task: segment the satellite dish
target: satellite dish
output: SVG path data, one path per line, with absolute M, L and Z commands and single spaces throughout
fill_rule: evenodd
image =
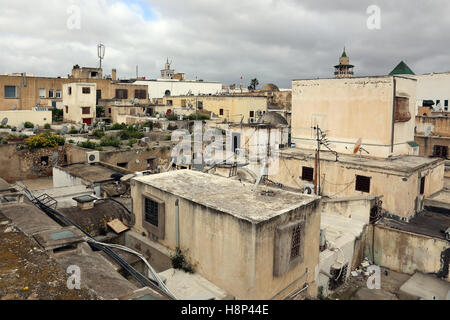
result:
M 18 127 L 18 131 L 20 131 L 24 130 L 24 123 L 22 123 L 24 122 L 20 123 Z
M 68 127 L 67 126 L 63 126 L 62 130 L 61 131 L 61 135 L 63 135 L 67 134 L 68 130 Z
M 426 137 L 430 136 L 431 134 L 431 130 L 432 132 L 431 126 L 426 126 L 425 131 L 424 133 Z
M 3 126 L 7 125 L 8 121 L 8 118 L 7 117 L 3 118 L 3 120 L 1 122 L 1 123 Z
M 359 138 L 355 144 L 353 151 L 354 155 L 355 154 L 360 150 L 362 143 L 362 138 Z
M 58 164 L 59 154 L 60 153 L 56 152 L 52 155 L 51 164 L 52 162 L 52 166 L 56 166 Z
M 39 129 L 39 125 L 37 124 L 35 124 L 33 128 L 33 131 L 37 131 Z

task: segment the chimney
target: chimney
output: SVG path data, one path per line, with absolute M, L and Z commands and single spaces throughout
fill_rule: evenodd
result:
M 94 206 L 94 200 L 96 200 L 98 199 L 89 195 L 85 195 L 83 196 L 82 196 L 71 198 L 77 202 L 77 205 L 80 209 L 85 210 L 92 209 Z
M 117 72 L 116 69 L 112 69 L 112 80 L 117 80 L 117 74 L 116 76 Z

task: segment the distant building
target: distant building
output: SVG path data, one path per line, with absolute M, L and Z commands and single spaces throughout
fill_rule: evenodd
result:
M 88 125 L 95 123 L 96 113 L 96 84 L 94 83 L 73 82 L 63 85 L 64 96 L 63 101 L 63 118 L 65 122 L 82 123 Z
M 336 79 L 337 78 L 349 78 L 353 77 L 353 71 L 354 65 L 351 65 L 350 62 L 349 58 L 346 53 L 345 48 L 339 60 L 339 64 L 335 66 L 334 65 L 335 70 L 334 74 Z

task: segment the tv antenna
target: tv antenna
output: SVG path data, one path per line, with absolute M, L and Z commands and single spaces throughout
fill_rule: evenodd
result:
M 98 57 L 100 61 L 100 70 L 102 67 L 102 60 L 104 59 L 105 53 L 105 46 L 100 42 L 98 46 L 97 45 Z

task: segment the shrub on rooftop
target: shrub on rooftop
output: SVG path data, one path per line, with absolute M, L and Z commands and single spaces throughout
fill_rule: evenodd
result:
M 25 144 L 26 144 L 28 148 L 32 149 L 45 148 L 54 148 L 61 145 L 64 145 L 65 141 L 64 137 L 56 135 L 53 134 L 49 132 L 45 132 L 34 136 L 29 137 L 25 139 Z

